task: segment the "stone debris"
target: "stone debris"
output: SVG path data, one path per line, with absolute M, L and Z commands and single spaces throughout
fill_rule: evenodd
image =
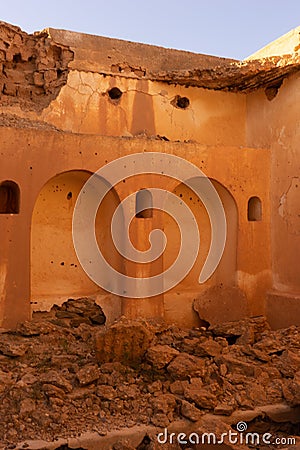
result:
M 300 410 L 300 329 L 294 326 L 283 330 L 271 331 L 262 317 L 215 326 L 210 329 L 181 330 L 174 326 L 122 319 L 108 327 L 100 324 L 101 320 L 92 320 L 95 315 L 100 318 L 98 306 L 90 298 L 70 301 L 48 313 L 36 314 L 32 322 L 20 325 L 16 330 L 0 334 L 0 399 L 1 403 L 0 442 L 3 448 L 11 448 L 18 443 L 33 439 L 45 441 L 75 438 L 87 432 L 97 432 L 100 437 L 114 430 L 130 430 L 133 426 L 154 427 L 158 430 L 171 427 L 180 419 L 194 429 L 218 429 L 222 422 L 234 427 L 243 413 L 254 431 L 264 429 L 291 436 L 299 436 Z M 154 436 L 142 439 L 139 446 L 133 446 L 131 440 L 116 442 L 110 448 L 157 449 Z M 264 411 L 273 407 L 269 416 Z M 211 418 L 210 427 L 205 421 Z M 169 448 L 181 448 L 172 444 Z
M 99 363 L 118 361 L 122 363 L 134 365 L 139 364 L 142 360 L 153 339 L 154 335 L 143 322 L 121 320 L 108 329 L 104 329 L 98 332 L 95 339 L 96 353 L 96 357 Z
M 154 367 L 157 369 L 162 369 L 168 365 L 178 354 L 179 356 L 179 351 L 167 345 L 158 345 L 156 346 L 152 346 L 147 350 L 146 357 L 147 361 Z
M 78 299 L 69 299 L 66 303 L 65 301 L 61 307 L 55 305 L 52 309 L 58 319 L 63 320 L 66 325 L 70 325 L 72 327 L 77 327 L 81 324 L 85 323 L 89 325 L 93 325 L 95 326 L 104 324 L 106 320 L 105 316 L 100 306 L 99 306 L 89 298 L 80 298 Z
M 17 357 L 24 356 L 28 349 L 27 345 L 25 344 L 10 341 L 8 337 L 4 335 L 2 335 L 0 341 L 0 354 L 2 354 L 5 356 L 13 357 Z

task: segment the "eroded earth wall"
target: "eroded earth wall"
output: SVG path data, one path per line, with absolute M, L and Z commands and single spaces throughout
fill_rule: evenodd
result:
M 299 266 L 300 230 L 299 209 L 300 172 L 299 159 L 300 125 L 300 78 L 298 73 L 284 80 L 275 97 L 269 101 L 263 90 L 250 94 L 247 100 L 247 134 L 248 144 L 252 146 L 269 146 L 271 151 L 271 230 L 273 285 L 275 292 L 271 293 L 268 299 L 268 309 L 273 326 L 282 326 L 294 317 L 299 317 L 299 295 L 300 287 Z
M 33 35 L 29 35 L 17 27 L 1 22 L 0 23 L 0 100 L 1 106 L 11 106 L 15 104 L 20 105 L 22 109 L 31 109 L 39 111 L 46 107 L 56 96 L 62 86 L 66 83 L 68 71 L 68 63 L 73 59 L 73 53 L 67 47 L 53 43 L 49 38 L 46 32 L 37 33 Z

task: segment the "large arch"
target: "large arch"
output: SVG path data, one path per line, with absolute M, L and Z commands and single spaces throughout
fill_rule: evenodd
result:
M 194 326 L 199 325 L 199 318 L 193 311 L 193 301 L 197 296 L 211 287 L 216 286 L 236 286 L 237 260 L 238 218 L 238 212 L 236 203 L 231 193 L 221 183 L 211 178 L 210 180 L 218 193 L 224 208 L 227 225 L 227 237 L 224 252 L 221 260 L 213 275 L 204 284 L 198 284 L 199 275 L 206 259 L 210 247 L 211 239 L 211 227 L 209 217 L 204 205 L 191 188 L 182 183 L 176 186 L 173 192 L 176 195 L 189 206 L 195 217 L 198 227 L 200 235 L 200 249 L 194 265 L 188 275 L 174 288 L 165 294 L 165 314 L 167 320 L 172 320 L 177 323 L 185 322 L 187 326 Z M 164 231 L 167 237 L 168 244 L 163 256 L 163 262 L 164 272 L 172 263 L 178 254 L 180 242 L 180 235 L 178 227 L 174 220 L 170 216 L 166 215 L 164 219 Z M 191 180 L 194 187 L 201 190 L 201 176 Z
M 106 293 L 86 275 L 79 262 L 73 245 L 72 234 L 72 220 L 74 208 L 79 192 L 92 174 L 83 170 L 73 170 L 58 174 L 47 182 L 40 191 L 35 204 L 32 218 L 31 237 L 31 300 L 34 310 L 49 310 L 54 303 L 61 303 L 70 297 L 75 297 Z M 96 218 L 96 235 L 98 244 L 105 257 L 118 270 L 122 270 L 122 261 L 120 255 L 115 250 L 111 240 L 110 227 L 112 215 L 120 200 L 112 187 L 101 203 Z M 100 180 L 100 188 L 102 183 L 108 185 L 104 180 Z
M 236 263 L 238 219 L 238 215 L 236 203 L 232 195 L 222 184 L 215 180 L 210 180 L 218 193 L 225 211 L 227 226 L 227 237 L 224 252 L 221 260 L 215 272 L 209 280 L 204 284 L 210 285 L 215 284 L 234 285 L 236 277 Z M 209 250 L 211 239 L 211 229 L 209 217 L 204 205 L 192 190 L 186 184 L 181 183 L 174 189 L 173 193 L 182 199 L 189 207 L 195 216 L 200 234 L 200 250 L 194 266 L 190 272 L 180 284 L 181 288 L 186 289 L 195 289 L 198 285 L 198 279 Z M 164 254 L 164 268 L 167 268 L 175 259 L 179 249 L 180 237 L 178 228 L 175 222 L 167 215 L 164 222 L 164 230 L 172 245 L 167 247 L 167 251 Z M 192 180 L 193 186 L 201 188 L 201 177 Z

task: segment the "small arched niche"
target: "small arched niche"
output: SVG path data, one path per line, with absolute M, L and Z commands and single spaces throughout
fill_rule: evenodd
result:
M 152 218 L 153 216 L 153 202 L 152 195 L 150 191 L 146 189 L 142 189 L 136 193 L 136 218 L 145 218 L 143 219 Z
M 8 180 L 0 183 L 0 214 L 19 214 L 20 208 L 20 190 L 18 185 L 14 181 Z
M 252 196 L 248 201 L 248 206 L 247 213 L 248 221 L 261 221 L 262 219 L 262 204 L 260 198 L 256 196 Z

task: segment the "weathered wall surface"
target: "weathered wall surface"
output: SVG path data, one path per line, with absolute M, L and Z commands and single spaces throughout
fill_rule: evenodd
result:
M 298 74 L 284 80 L 275 98 L 268 100 L 263 90 L 259 91 L 248 96 L 247 103 L 247 143 L 253 147 L 270 147 L 271 155 L 271 194 L 272 258 L 274 285 L 276 289 L 289 291 L 300 290 L 300 281 L 298 264 L 300 239 L 299 228 L 299 191 L 299 175 L 300 171 L 299 160 L 300 125 L 300 78 Z
M 36 309 L 49 309 L 55 300 L 60 303 L 72 295 L 92 295 L 109 310 L 110 317 L 122 312 L 130 316 L 165 316 L 167 321 L 190 326 L 199 324 L 199 318 L 191 307 L 196 298 L 205 321 L 217 310 L 220 318 L 239 315 L 236 303 L 242 298 L 231 287 L 239 287 L 246 295 L 244 313 L 251 315 L 270 314 L 274 327 L 282 325 L 274 319 L 282 305 L 282 295 L 289 304 L 291 313 L 285 315 L 287 325 L 293 322 L 298 310 L 299 276 L 297 266 L 297 256 L 299 252 L 299 219 L 297 210 L 299 119 L 299 76 L 294 74 L 299 68 L 299 57 L 274 57 L 262 61 L 240 62 L 52 29 L 29 36 L 16 27 L 0 23 L 0 125 L 1 147 L 0 181 L 13 180 L 19 185 L 21 192 L 20 214 L 0 214 L 0 226 L 5 238 L 0 259 L 0 315 L 3 325 L 12 326 L 19 320 L 29 318 L 31 313 L 30 299 Z M 201 249 L 194 268 L 181 283 L 163 296 L 141 300 L 113 298 L 90 281 L 78 264 L 71 239 L 71 218 L 77 196 L 85 179 L 108 162 L 126 154 L 145 151 L 159 151 L 180 156 L 194 163 L 213 181 L 223 203 L 229 226 L 228 239 L 222 261 L 214 276 L 202 287 L 197 284 L 198 275 L 208 252 L 211 235 L 209 220 L 202 206 L 193 204 L 193 194 L 182 185 L 169 185 L 170 190 L 189 201 L 202 231 Z M 114 207 L 133 191 L 156 185 L 156 180 L 137 177 L 132 183 L 121 184 L 99 213 L 96 225 L 98 243 L 116 268 L 132 276 L 152 276 L 172 264 L 179 244 L 179 236 L 172 221 L 153 215 L 153 219 L 133 219 L 131 230 L 132 240 L 141 250 L 146 249 L 150 230 L 162 224 L 171 243 L 165 255 L 153 264 L 137 265 L 119 259 L 109 238 L 109 223 Z M 261 203 L 262 217 L 256 220 L 248 220 L 248 200 L 256 196 Z M 224 291 L 220 298 L 227 298 L 222 308 L 216 292 L 205 316 L 205 291 L 216 286 Z
M 187 88 L 180 86 L 167 85 L 163 83 L 108 76 L 91 73 L 72 71 L 69 75 L 68 82 L 57 98 L 42 114 L 42 119 L 65 130 L 74 132 L 120 136 L 134 136 L 143 133 L 150 137 L 158 135 L 163 136 L 170 140 L 193 141 L 211 144 L 236 145 L 243 145 L 245 141 L 245 95 L 211 91 L 191 87 Z M 189 104 L 185 110 L 175 106 L 174 101 L 177 95 L 189 99 Z M 118 102 L 109 98 L 108 91 L 115 86 L 121 90 L 122 95 Z
M 10 106 L 17 105 L 24 110 L 33 110 L 40 111 L 48 105 L 56 96 L 62 86 L 66 83 L 68 72 L 68 65 L 73 57 L 73 52 L 69 50 L 66 46 L 56 44 L 50 40 L 46 32 L 37 33 L 34 35 L 29 35 L 17 27 L 1 22 L 0 23 L 0 102 L 1 106 Z
M 62 130 L 77 133 L 81 133 L 131 137 L 144 134 L 149 137 L 161 136 L 169 140 L 194 141 L 215 145 L 245 145 L 245 119 L 246 98 L 242 94 L 211 91 L 190 87 L 167 85 L 161 82 L 131 79 L 117 76 L 106 76 L 90 72 L 71 71 L 68 76 L 67 84 L 63 87 L 55 100 L 40 113 L 22 111 L 19 106 L 6 108 L 1 110 L 22 117 L 46 122 Z M 111 100 L 107 91 L 116 86 L 123 93 L 119 100 Z M 177 96 L 189 99 L 189 104 L 185 109 L 174 106 Z
M 176 143 L 145 139 L 122 139 L 89 135 L 80 135 L 42 130 L 35 128 L 11 128 L 1 127 L 0 131 L 2 144 L 1 149 L 2 155 L 6 155 L 0 167 L 0 179 L 12 179 L 18 183 L 21 191 L 21 204 L 20 215 L 0 215 L 1 229 L 8 230 L 11 236 L 1 255 L 1 273 L 3 281 L 1 294 L 2 302 L 1 306 L 6 326 L 13 324 L 20 317 L 30 317 L 30 265 L 33 269 L 31 293 L 37 294 L 31 300 L 38 302 L 38 295 L 42 301 L 48 286 L 50 295 L 55 288 L 55 278 L 61 280 L 77 269 L 70 265 L 75 264 L 73 252 L 70 248 L 71 230 L 65 219 L 70 216 L 67 186 L 56 188 L 59 184 L 48 184 L 48 189 L 53 190 L 46 197 L 42 187 L 57 174 L 73 170 L 81 170 L 93 172 L 103 165 L 122 155 L 144 151 L 154 151 L 169 152 L 187 159 L 196 164 L 211 178 L 216 178 L 233 196 L 237 205 L 240 232 L 237 247 L 237 282 L 248 295 L 249 307 L 252 312 L 262 312 L 264 295 L 270 274 L 268 247 L 269 220 L 267 202 L 269 187 L 265 180 L 269 157 L 268 150 L 217 146 L 206 146 L 189 143 Z M 169 314 L 170 320 L 180 322 L 185 317 L 192 317 L 191 293 L 182 294 L 180 298 L 180 310 L 175 304 L 179 299 L 177 293 L 183 288 L 179 285 L 174 295 L 174 303 L 170 296 L 167 302 L 170 310 L 178 310 L 177 318 Z M 247 222 L 247 206 L 248 198 L 253 195 L 259 195 L 266 207 L 263 222 Z M 65 251 L 64 259 L 57 253 L 51 258 L 39 240 L 46 226 L 48 230 L 49 240 L 56 238 L 56 253 L 62 247 Z M 48 201 L 56 211 L 56 217 L 43 218 L 48 210 L 40 204 Z M 39 268 L 37 262 L 32 260 L 30 254 L 39 251 L 45 263 Z M 122 184 L 122 188 L 117 191 L 120 200 L 128 194 L 126 184 Z M 59 222 L 69 230 L 69 234 L 56 231 Z M 250 176 L 259 165 L 258 176 L 254 179 Z M 252 250 L 257 254 L 257 262 L 253 263 Z M 136 180 L 135 190 L 141 189 L 140 182 Z M 68 278 L 65 295 L 70 293 Z M 81 274 L 74 282 L 75 288 L 77 282 L 83 279 Z M 76 190 L 73 185 L 74 196 L 71 202 L 75 201 Z M 30 233 L 32 229 L 33 239 L 30 243 Z M 198 288 L 192 292 L 193 299 Z M 134 301 L 136 308 L 140 299 Z M 90 288 L 85 284 L 85 293 Z M 152 301 L 146 306 L 151 309 Z M 40 220 L 36 214 L 40 210 Z M 256 276 L 261 281 L 257 285 Z M 125 307 L 130 310 L 132 304 Z
M 299 317 L 300 293 L 299 259 L 300 245 L 299 198 L 300 181 L 299 176 L 300 172 L 299 159 L 300 125 L 300 75 L 294 75 L 284 81 L 277 94 L 272 100 L 268 100 L 263 90 L 249 95 L 247 101 L 247 141 L 250 146 L 270 146 L 271 156 L 271 190 L 270 194 L 271 210 L 271 235 L 273 286 L 276 292 L 270 294 L 267 298 L 267 309 L 271 322 L 274 327 L 284 326 Z

